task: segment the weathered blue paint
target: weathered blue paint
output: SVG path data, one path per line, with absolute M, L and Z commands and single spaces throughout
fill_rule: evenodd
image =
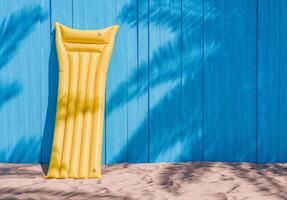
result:
M 55 117 L 58 81 L 58 70 L 54 36 L 54 21 L 79 29 L 97 29 L 114 24 L 120 25 L 114 50 L 110 65 L 107 83 L 105 125 L 103 149 L 103 163 L 132 162 L 225 161 L 274 162 L 287 162 L 287 154 L 287 0 L 224 0 L 220 1 L 208 0 L 96 0 L 64 0 L 60 1 L 54 0 L 2 0 L 0 7 L 0 121 L 1 128 L 0 141 L 0 162 L 48 163 L 51 150 Z

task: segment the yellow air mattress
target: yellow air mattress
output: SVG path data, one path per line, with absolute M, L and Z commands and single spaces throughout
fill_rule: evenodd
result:
M 104 121 L 104 112 L 105 92 L 106 76 L 111 55 L 118 26 L 112 26 L 99 30 L 78 30 L 69 28 L 56 22 L 55 24 L 56 36 L 56 44 L 59 67 L 59 78 L 57 108 L 53 143 L 50 163 L 48 173 L 46 178 L 101 178 L 101 164 L 103 125 Z

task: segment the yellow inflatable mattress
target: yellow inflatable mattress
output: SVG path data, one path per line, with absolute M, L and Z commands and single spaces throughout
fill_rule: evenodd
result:
M 111 55 L 118 26 L 112 26 L 99 30 L 78 30 L 69 28 L 56 22 L 55 24 L 56 36 L 56 44 L 59 67 L 59 78 L 57 108 L 53 142 L 51 157 L 48 173 L 46 178 L 101 178 L 101 165 L 103 126 L 104 120 L 105 92 L 106 76 Z

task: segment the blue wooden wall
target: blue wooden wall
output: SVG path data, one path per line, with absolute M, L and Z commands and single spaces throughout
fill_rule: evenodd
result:
M 120 25 L 108 75 L 107 86 L 103 163 L 130 162 L 192 161 L 238 161 L 261 162 L 287 162 L 287 0 L 122 0 L 1 0 L 0 13 L 0 162 L 48 163 L 51 149 L 56 107 L 58 71 L 54 40 L 55 35 L 53 25 L 55 21 L 80 29 L 97 29 L 114 24 Z

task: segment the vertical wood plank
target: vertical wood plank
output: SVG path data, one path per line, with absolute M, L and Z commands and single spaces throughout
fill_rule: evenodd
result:
M 280 86 L 280 97 L 279 102 L 280 100 L 279 109 L 279 143 L 279 162 L 287 162 L 287 147 L 286 143 L 287 139 L 287 54 L 286 56 L 287 48 L 287 1 L 281 0 L 279 15 L 280 37 L 279 35 L 280 39 L 279 60 L 280 58 L 279 68 L 280 74 L 279 72 Z
M 181 1 L 150 1 L 149 14 L 150 27 L 149 30 L 149 42 L 150 46 L 149 57 L 149 110 L 150 122 L 149 126 L 150 134 L 150 162 L 178 161 L 181 153 L 181 22 Z
M 148 162 L 148 122 L 148 98 L 148 57 L 148 1 L 130 1 L 125 5 L 127 9 L 122 9 L 122 13 L 120 13 L 120 20 L 122 23 L 121 27 L 125 33 L 126 32 L 129 39 L 127 46 L 128 61 L 127 65 L 128 71 L 128 79 L 125 81 L 128 86 L 128 119 L 127 123 L 128 129 L 128 159 L 127 161 L 131 163 Z M 128 16 L 132 23 L 127 20 L 125 16 Z
M 0 105 L 0 121 L 2 132 L 3 138 L 4 139 L 0 140 L 0 162 L 6 162 L 6 158 L 7 138 L 6 133 L 7 135 L 7 128 L 4 123 L 5 123 L 5 115 L 3 105 L 5 105 L 4 102 L 5 104 L 3 93 L 3 85 L 2 78 L 3 76 L 0 70 L 0 76 L 1 80 L 0 85 L 0 91 L 1 93 L 0 98 L 1 96 Z M 2 27 L 3 25 L 3 21 L 6 15 L 5 10 L 7 3 L 6 1 L 2 1 L 2 5 L 0 8 L 0 21 Z M 3 68 L 2 59 L 0 60 L 1 62 L 0 67 Z M 1 33 L 0 38 L 2 40 L 3 35 Z M 3 48 L 2 46 L 1 51 L 3 51 L 2 48 Z M 2 53 L 1 54 L 2 56 Z
M 35 23 L 33 29 L 27 38 L 27 44 L 26 48 L 23 48 L 23 52 L 20 52 L 27 60 L 26 64 L 19 60 L 19 67 L 24 68 L 24 70 L 28 72 L 28 82 L 24 85 L 27 92 L 25 100 L 23 100 L 27 103 L 23 106 L 27 108 L 25 118 L 29 119 L 29 131 L 25 133 L 23 137 L 26 138 L 25 149 L 23 147 L 23 152 L 25 152 L 22 158 L 24 160 L 29 160 L 29 162 L 38 163 L 41 161 L 41 138 L 42 140 L 41 131 L 41 73 L 41 68 L 38 66 L 41 62 L 41 42 L 40 38 L 41 38 L 40 32 L 41 28 L 41 23 L 42 19 L 36 21 L 31 23 Z M 28 0 L 26 4 L 30 9 L 37 5 L 39 7 L 29 17 L 32 19 L 37 13 L 35 12 L 40 12 L 39 15 L 43 12 L 41 7 L 41 3 L 37 0 Z M 47 17 L 42 16 L 37 17 L 43 17 L 45 21 Z M 19 107 L 22 105 L 20 103 Z
M 279 25 L 280 1 L 274 1 L 260 0 L 258 6 L 258 150 L 258 162 L 274 162 L 278 161 L 278 137 L 279 131 L 278 127 L 279 123 L 279 90 L 280 86 L 279 75 L 280 71 L 279 60 L 280 53 L 279 50 L 280 46 Z
M 115 10 L 116 9 L 115 2 L 116 1 L 112 1 L 112 3 L 108 3 L 108 5 L 105 0 L 104 2 L 105 8 L 111 13 L 109 16 L 101 14 L 99 18 L 103 20 L 99 20 L 100 25 L 98 26 L 104 27 L 109 26 L 113 24 L 117 24 L 116 15 L 117 14 Z M 107 120 L 107 106 L 106 104 L 105 113 L 105 124 L 104 128 L 103 147 L 103 157 L 102 162 L 107 163 Z M 106 93 L 106 97 L 105 101 L 107 102 L 107 98 L 109 94 L 109 82 L 111 81 L 110 76 L 111 72 L 110 71 L 117 66 L 115 61 L 114 60 L 114 54 L 113 52 L 110 62 L 109 69 L 107 77 Z M 98 17 L 99 17 L 99 15 L 95 15 Z M 115 51 L 115 46 L 114 49 L 113 51 Z
M 30 58 L 29 53 L 30 49 L 29 40 L 24 40 L 22 46 L 23 47 L 19 49 L 18 54 L 19 65 L 18 66 L 19 79 L 21 83 L 25 90 L 19 95 L 22 106 L 18 105 L 19 107 L 19 124 L 21 132 L 20 134 L 17 134 L 19 138 L 13 141 L 18 141 L 18 152 L 10 156 L 10 160 L 13 162 L 21 162 L 21 158 L 25 156 L 23 150 L 24 152 L 28 145 L 31 141 L 31 147 L 35 147 L 36 143 L 34 140 L 32 143 L 32 138 L 30 138 L 29 133 L 31 129 L 31 120 L 30 118 L 33 113 L 30 113 L 30 106 L 27 105 L 32 105 L 35 103 L 35 99 L 30 98 L 29 94 L 30 90 L 32 90 L 30 82 L 30 72 L 29 68 L 30 63 L 29 62 Z M 17 3 L 18 8 L 25 6 L 29 7 L 28 0 L 25 0 Z M 27 161 L 29 162 L 29 158 L 26 156 Z M 10 124 L 10 129 L 12 128 L 12 124 Z M 10 112 L 12 117 L 14 115 Z M 10 5 L 14 7 L 16 5 Z M 32 157 L 34 156 L 30 155 Z
M 123 93 L 117 93 L 116 88 L 123 82 L 127 80 L 127 76 L 128 56 L 126 51 L 130 48 L 129 39 L 125 30 L 129 31 L 120 25 L 120 28 L 117 35 L 114 48 L 112 57 L 110 63 L 108 76 L 107 81 L 107 85 L 106 102 L 109 102 L 111 97 L 116 93 L 117 98 L 124 102 L 115 109 L 114 112 L 110 112 L 112 104 L 107 103 L 106 108 L 107 111 L 106 116 L 106 162 L 109 163 L 123 162 L 127 162 L 127 106 L 126 102 L 127 98 L 127 88 L 124 88 Z M 105 15 L 109 12 L 117 20 L 112 22 L 118 24 L 119 22 L 117 17 L 121 10 L 124 5 L 124 1 L 114 1 L 107 3 L 109 9 L 102 13 Z
M 182 3 L 182 152 L 181 161 L 197 161 L 202 160 L 202 124 L 203 88 L 203 38 L 203 0 L 190 1 L 188 0 L 183 0 Z
M 229 161 L 234 154 L 233 143 L 234 145 L 233 128 L 232 102 L 233 98 L 230 93 L 232 91 L 231 72 L 230 67 L 226 65 L 226 8 L 226 1 L 214 1 L 206 0 L 204 3 L 204 15 L 212 17 L 214 19 L 204 22 L 204 37 L 205 45 L 204 52 L 205 56 L 204 71 L 204 142 L 204 160 L 211 161 Z M 213 16 L 208 15 L 213 11 L 215 12 Z M 214 46 L 206 46 L 206 44 L 211 44 L 214 43 Z M 207 58 L 208 52 L 212 52 Z
M 48 164 L 50 160 L 50 157 L 52 145 L 52 141 L 54 126 L 56 108 L 57 80 L 57 66 L 50 66 L 51 52 L 51 41 L 52 36 L 51 29 L 51 23 L 50 21 L 51 17 L 51 13 L 50 6 L 51 0 L 41 0 L 41 5 L 43 9 L 46 14 L 47 19 L 41 22 L 40 32 L 39 30 L 41 47 L 40 54 L 40 60 L 39 67 L 40 65 L 41 89 L 41 121 L 42 121 L 41 125 L 42 129 L 41 146 L 41 163 Z
M 257 6 L 256 1 L 242 0 L 244 1 L 232 1 L 228 0 L 226 3 L 226 29 L 226 48 L 225 67 L 224 71 L 228 73 L 224 79 L 228 79 L 229 90 L 225 93 L 230 100 L 226 101 L 230 119 L 227 119 L 226 124 L 231 124 L 233 129 L 229 131 L 232 133 L 232 137 L 230 141 L 229 147 L 235 150 L 234 154 L 229 155 L 228 161 L 247 161 L 256 162 L 256 95 L 257 57 Z
M 86 3 L 90 4 L 92 2 L 90 1 L 84 1 L 72 0 L 72 19 L 72 27 L 76 29 L 85 29 L 85 24 L 88 23 L 85 19 L 86 15 L 85 11 L 86 13 L 85 5 Z
M 24 153 L 22 152 L 27 146 L 26 136 L 29 131 L 29 118 L 27 118 L 27 109 L 20 107 L 20 102 L 22 102 L 22 105 L 27 105 L 27 93 L 24 95 L 22 91 L 18 98 L 13 99 L 9 102 L 7 101 L 5 105 L 6 109 L 6 115 L 5 126 L 7 126 L 7 140 L 8 150 L 6 153 L 6 162 L 24 162 L 25 160 L 23 159 Z M 8 61 L 4 69 L 7 72 L 3 72 L 8 76 L 4 79 L 4 83 L 10 84 L 10 82 L 16 79 L 22 88 L 23 86 L 27 87 L 26 85 L 28 81 L 21 73 L 23 67 L 27 72 L 27 62 L 25 59 L 21 64 L 19 61 L 21 53 L 21 49 L 27 45 L 27 40 L 21 45 L 19 45 L 16 51 Z M 6 9 L 11 11 L 6 13 L 6 18 L 9 22 L 10 26 L 5 27 L 7 32 L 11 31 L 7 29 L 14 27 L 16 25 L 15 22 L 10 21 L 12 16 L 14 15 L 16 19 L 15 21 L 21 23 L 21 19 L 19 17 L 20 13 L 25 13 L 25 2 L 21 6 L 19 2 L 16 6 L 11 2 L 7 2 L 7 6 Z M 9 40 L 7 42 L 16 49 L 17 41 Z M 18 32 L 22 30 L 15 28 L 14 31 Z M 14 114 L 19 112 L 18 117 Z M 20 120 L 22 117 L 23 121 Z M 13 72 L 18 72 L 16 74 Z M 28 162 L 31 160 L 26 160 Z
M 73 25 L 73 0 L 62 0 L 64 1 L 51 0 L 51 28 L 54 29 L 54 24 L 57 20 L 60 23 L 64 24 L 64 25 L 72 27 Z
M 8 45 L 5 43 L 0 47 L 1 51 L 0 66 L 1 67 L 0 76 L 0 92 L 1 98 L 0 103 L 0 121 L 2 133 L 2 138 L 0 141 L 0 161 L 3 162 L 9 162 L 9 157 L 10 151 L 9 147 L 11 144 L 9 146 L 9 131 L 8 118 L 7 114 L 9 110 L 7 106 L 10 103 L 4 94 L 7 92 L 7 82 L 9 82 L 9 71 L 8 69 L 14 66 L 10 64 L 5 62 L 3 53 L 5 45 Z M 0 8 L 0 16 L 1 26 L 4 30 L 1 31 L 3 32 L 6 30 L 5 25 L 5 19 L 8 20 L 7 18 L 11 13 L 8 12 L 9 0 L 8 2 L 7 0 L 2 2 L 2 6 Z M 0 36 L 1 41 L 2 41 L 6 38 L 3 33 Z M 15 139 L 14 133 L 10 136 Z

